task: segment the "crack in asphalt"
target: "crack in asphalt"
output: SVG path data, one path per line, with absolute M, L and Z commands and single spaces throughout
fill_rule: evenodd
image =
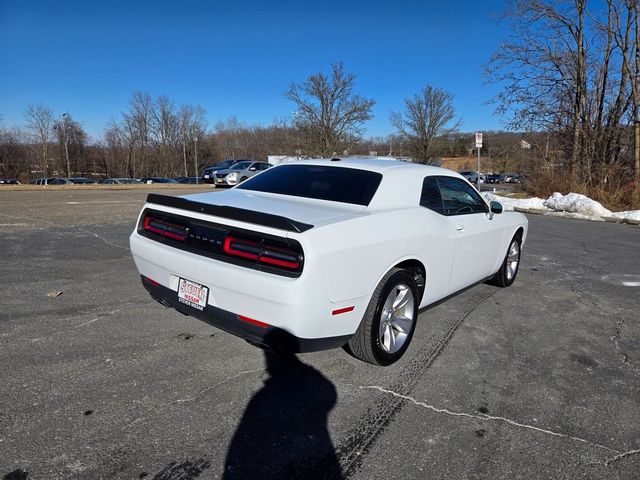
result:
M 265 371 L 264 367 L 261 368 L 253 369 L 242 371 L 214 384 L 204 388 L 199 391 L 193 396 L 189 396 L 177 399 L 171 402 L 158 404 L 151 406 L 146 411 L 151 413 L 146 416 L 139 417 L 128 423 L 121 428 L 121 431 L 131 427 L 135 424 L 153 417 L 159 414 L 167 408 L 173 405 L 195 401 L 204 393 L 231 381 L 241 376 L 256 372 Z
M 360 389 L 370 389 L 377 390 L 383 393 L 407 400 L 417 405 L 437 413 L 447 414 L 451 416 L 462 417 L 483 421 L 499 421 L 517 427 L 531 430 L 549 435 L 568 439 L 587 444 L 594 447 L 608 451 L 612 453 L 619 454 L 616 458 L 620 456 L 621 452 L 613 448 L 575 436 L 558 432 L 528 424 L 526 424 L 500 416 L 489 415 L 484 413 L 474 414 L 463 412 L 457 412 L 427 404 L 407 395 L 403 395 L 380 386 L 372 385 L 370 386 L 359 386 Z M 637 450 L 632 453 L 637 453 Z
M 605 460 L 605 465 L 609 466 L 610 464 L 618 461 L 627 457 L 632 456 L 638 454 L 640 454 L 640 449 L 633 449 L 635 450 L 625 451 L 627 452 L 622 452 L 614 457 L 606 461 Z
M 76 325 L 70 326 L 71 329 L 76 329 L 81 327 L 86 326 L 95 322 L 109 317 L 121 311 L 121 309 L 115 309 L 109 311 L 103 312 L 93 316 L 90 320 L 82 322 Z M 31 342 L 37 342 L 41 341 L 45 339 L 53 338 L 55 336 L 69 333 L 69 328 L 57 331 L 48 335 L 30 339 Z M 68 321 L 75 318 L 85 318 L 88 316 L 85 314 L 67 318 Z
M 197 393 L 195 397 L 187 397 L 182 399 L 178 399 L 172 402 L 166 404 L 162 404 L 159 406 L 169 406 L 174 404 L 183 403 L 194 401 L 200 396 L 206 392 L 211 390 L 228 382 L 246 374 L 258 372 L 267 370 L 264 367 L 262 368 L 253 369 L 242 371 L 223 380 L 215 384 L 209 386 L 202 389 Z
M 94 232 L 85 229 L 79 228 L 78 229 L 79 232 L 89 234 L 101 240 L 106 244 L 126 251 L 130 251 L 128 247 L 123 246 L 115 244 L 109 241 L 100 235 Z
M 622 363 L 626 364 L 630 357 L 627 353 L 622 350 L 618 342 L 622 329 L 624 325 L 624 320 L 620 320 L 616 322 L 615 335 L 611 336 L 610 338 L 614 343 L 615 352 L 622 356 Z
M 573 279 L 569 278 L 569 285 L 570 289 L 576 296 L 578 302 L 585 306 L 589 308 L 593 308 L 597 309 L 601 313 L 603 313 L 601 308 L 599 304 L 594 299 L 585 296 L 584 292 L 577 284 Z
M 54 223 L 48 220 L 32 217 L 26 216 L 15 216 L 2 213 L 0 213 L 0 216 L 16 220 L 27 220 L 36 223 L 36 227 L 38 222 L 45 223 L 51 226 L 54 226 L 59 227 L 62 225 Z

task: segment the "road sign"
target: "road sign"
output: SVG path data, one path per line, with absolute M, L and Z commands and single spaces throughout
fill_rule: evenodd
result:
M 478 148 L 482 148 L 483 144 L 483 134 L 479 132 L 475 133 L 475 147 Z

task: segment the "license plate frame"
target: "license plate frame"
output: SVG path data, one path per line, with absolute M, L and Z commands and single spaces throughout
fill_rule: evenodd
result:
M 178 302 L 179 302 L 202 312 L 207 305 L 210 291 L 209 287 L 194 281 L 179 277 L 177 295 Z

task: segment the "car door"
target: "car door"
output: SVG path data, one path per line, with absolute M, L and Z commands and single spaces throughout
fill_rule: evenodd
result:
M 428 304 L 438 300 L 450 294 L 449 284 L 454 256 L 455 239 L 458 234 L 451 225 L 449 220 L 444 214 L 444 210 L 436 176 L 424 178 L 420 200 L 420 206 L 432 211 L 438 215 L 426 213 L 418 217 L 419 221 L 423 222 L 419 227 L 423 234 L 421 238 L 421 257 L 426 267 L 426 287 L 422 305 Z
M 502 231 L 494 222 L 486 204 L 479 194 L 471 185 L 459 178 L 443 176 L 436 177 L 443 208 L 442 214 L 446 217 L 454 239 L 454 255 L 448 289 L 452 292 L 458 290 L 489 277 L 496 263 L 502 238 Z

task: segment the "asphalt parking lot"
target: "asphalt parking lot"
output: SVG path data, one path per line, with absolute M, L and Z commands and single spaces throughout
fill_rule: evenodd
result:
M 0 191 L 0 479 L 73 479 L 350 478 L 355 479 L 492 478 L 640 479 L 640 227 L 529 215 L 530 233 L 517 282 L 508 290 L 480 284 L 422 314 L 410 349 L 400 362 L 384 369 L 359 362 L 340 349 L 279 359 L 196 320 L 167 309 L 152 300 L 141 285 L 128 249 L 128 237 L 148 190 L 97 191 Z

